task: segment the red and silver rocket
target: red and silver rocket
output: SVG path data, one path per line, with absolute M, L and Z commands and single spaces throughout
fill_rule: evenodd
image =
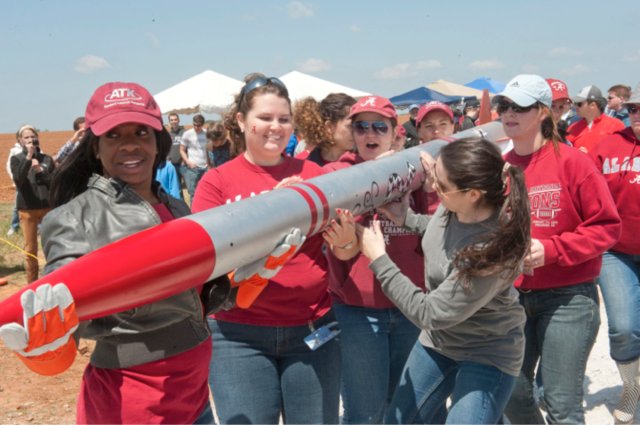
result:
M 292 228 L 298 227 L 309 236 L 321 232 L 335 215 L 335 208 L 347 209 L 358 215 L 384 204 L 421 185 L 424 176 L 418 153 L 425 150 L 435 156 L 447 141 L 463 139 L 485 139 L 496 143 L 505 139 L 501 123 L 493 122 L 454 135 L 445 141 L 437 140 L 373 161 L 366 162 L 290 186 L 165 223 L 117 241 L 84 256 L 43 277 L 0 303 L 0 324 L 22 321 L 21 293 L 45 283 L 55 284 L 62 282 L 68 286 L 75 300 L 80 320 L 88 320 L 122 311 L 167 297 L 197 286 L 267 255 Z

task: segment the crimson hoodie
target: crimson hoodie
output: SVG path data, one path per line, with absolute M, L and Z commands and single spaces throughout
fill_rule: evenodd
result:
M 515 287 L 537 290 L 568 286 L 591 281 L 600 274 L 601 254 L 614 245 L 620 236 L 620 218 L 604 178 L 597 170 L 589 156 L 570 146 L 559 144 L 556 152 L 552 142 L 547 142 L 542 148 L 530 155 L 518 156 L 513 149 L 504 156 L 506 160 L 523 169 L 531 207 L 531 238 L 540 240 L 545 249 L 544 266 L 535 268 L 532 275 L 522 275 L 515 282 Z
M 613 246 L 612 250 L 633 255 L 640 255 L 640 239 L 635 232 L 640 231 L 640 141 L 631 128 L 627 127 L 623 130 L 617 132 L 602 139 L 591 154 L 595 161 L 597 167 L 603 174 L 616 204 L 618 212 L 622 220 L 622 230 L 620 239 L 617 244 Z
M 328 249 L 329 279 L 329 287 L 336 302 L 354 306 L 374 308 L 392 308 L 396 305 L 385 295 L 369 266 L 370 262 L 362 253 L 358 253 L 354 258 L 346 261 L 339 260 Z M 387 253 L 394 262 L 413 283 L 424 290 L 424 260 L 421 245 L 421 235 L 411 232 L 402 226 L 398 226 L 380 214 L 379 219 L 387 247 Z M 341 169 L 364 162 L 360 156 L 350 151 L 341 156 L 339 160 L 328 164 L 323 167 L 323 171 L 329 172 Z M 420 189 L 413 193 L 411 200 L 411 207 L 418 213 L 426 213 L 428 206 L 427 194 Z M 371 213 L 367 213 L 356 218 L 356 223 L 368 227 L 373 217 Z
M 572 124 L 567 130 L 567 134 L 566 138 L 575 148 L 582 148 L 588 152 L 594 149 L 594 148 L 603 136 L 609 135 L 624 128 L 624 124 L 616 118 L 610 117 L 603 113 L 592 122 L 590 127 L 584 118 Z

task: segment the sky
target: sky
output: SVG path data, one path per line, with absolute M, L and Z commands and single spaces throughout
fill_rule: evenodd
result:
M 604 91 L 618 82 L 635 87 L 640 81 L 640 0 L 605 1 L 601 0 L 562 1 L 556 0 L 464 1 L 401 0 L 396 2 L 348 0 L 286 0 L 202 1 L 128 0 L 91 1 L 81 0 L 23 0 L 3 2 L 3 23 L 0 27 L 0 78 L 3 94 L 0 98 L 0 133 L 14 132 L 27 122 L 42 130 L 71 130 L 73 120 L 82 114 L 94 89 L 108 81 L 136 81 L 155 94 L 207 69 L 241 80 L 248 72 L 261 72 L 268 76 L 282 76 L 293 69 L 360 90 L 391 97 L 441 79 L 464 84 L 482 75 L 505 83 L 519 73 L 532 73 L 565 80 L 572 96 L 585 86 L 593 83 Z

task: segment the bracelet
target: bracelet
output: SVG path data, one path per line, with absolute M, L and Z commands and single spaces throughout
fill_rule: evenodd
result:
M 342 249 L 351 249 L 353 247 L 357 240 L 354 240 L 342 246 L 336 246 L 337 248 Z

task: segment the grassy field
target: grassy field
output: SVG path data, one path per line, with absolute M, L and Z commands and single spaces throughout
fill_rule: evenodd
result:
M 0 202 L 0 278 L 7 278 L 10 284 L 20 286 L 24 285 L 26 279 L 24 269 L 24 255 L 21 250 L 23 243 L 22 233 L 18 232 L 10 236 L 5 235 L 10 226 L 11 215 L 14 203 Z M 44 265 L 44 257 L 39 249 L 39 256 L 41 267 Z

